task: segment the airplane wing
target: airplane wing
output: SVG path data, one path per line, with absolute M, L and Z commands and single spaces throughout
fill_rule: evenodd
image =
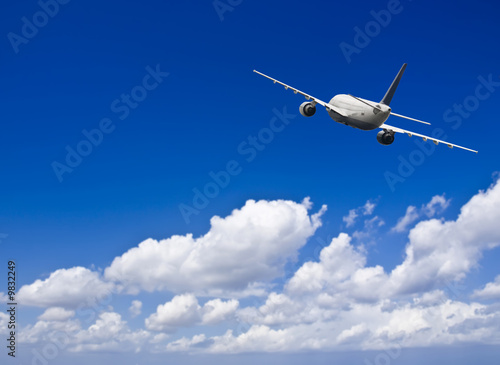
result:
M 396 127 L 391 126 L 386 124 L 384 124 L 378 128 L 381 128 L 379 129 L 387 130 L 399 133 L 408 134 L 408 136 L 412 137 L 413 136 L 421 137 L 424 141 L 430 140 L 435 143 L 433 144 L 439 145 L 437 144 L 442 143 L 446 145 L 450 148 L 456 147 L 462 149 L 477 153 L 478 153 L 478 151 L 454 144 L 431 137 L 427 136 L 417 133 L 409 131 Z
M 285 89 L 289 89 L 293 90 L 295 94 L 299 94 L 304 96 L 307 100 L 311 100 L 315 104 L 319 104 L 323 106 L 328 110 L 332 110 L 342 116 L 346 117 L 346 114 L 341 109 L 334 106 L 321 100 L 303 92 L 299 90 L 281 82 L 262 73 L 255 70 L 253 70 L 254 72 L 271 80 L 275 83 L 277 83 L 285 87 Z

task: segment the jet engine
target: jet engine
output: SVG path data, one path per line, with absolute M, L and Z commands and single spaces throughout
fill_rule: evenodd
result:
M 383 131 L 378 132 L 377 137 L 378 142 L 383 145 L 389 145 L 393 143 L 394 141 L 394 132 L 390 131 L 383 130 Z
M 314 115 L 316 111 L 316 106 L 310 102 L 305 102 L 300 105 L 300 112 L 303 116 L 308 117 L 310 117 Z

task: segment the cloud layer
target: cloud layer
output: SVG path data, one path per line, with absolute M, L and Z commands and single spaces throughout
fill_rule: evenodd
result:
M 402 261 L 391 270 L 370 262 L 367 249 L 355 245 L 357 234 L 340 233 L 320 251 L 318 258 L 303 262 L 289 278 L 284 277 L 284 266 L 297 258 L 300 250 L 319 227 L 325 207 L 315 214 L 310 214 L 311 204 L 307 199 L 301 203 L 281 200 L 256 202 L 251 200 L 225 218 L 213 217 L 209 232 L 201 237 L 175 236 L 159 241 L 148 239 L 115 259 L 102 275 L 81 267 L 57 270 L 47 278 L 22 287 L 19 294 L 25 304 L 47 308 L 35 324 L 24 328 L 21 342 L 34 343 L 50 341 L 50 333 L 68 333 L 67 350 L 72 351 L 127 351 L 224 353 L 358 350 L 445 345 L 465 343 L 500 344 L 500 306 L 489 302 L 500 298 L 500 276 L 475 291 L 462 285 L 463 280 L 478 264 L 484 253 L 500 246 L 500 182 L 481 192 L 465 204 L 455 220 L 434 219 L 450 204 L 443 196 L 436 196 L 420 208 L 409 209 L 396 226 L 410 228 Z M 125 313 L 144 324 L 133 329 L 115 309 L 101 307 L 85 320 L 78 316 L 78 303 L 95 300 L 111 291 L 119 298 L 126 296 Z M 143 291 L 172 293 L 173 297 L 154 308 L 128 296 Z M 367 202 L 356 214 L 371 215 L 375 204 Z M 272 280 L 284 278 L 284 287 L 272 286 Z M 382 218 L 375 217 L 368 220 L 372 225 L 381 226 Z M 0 315 L 0 323 L 6 322 L 6 316 Z M 258 293 L 261 297 L 249 296 Z

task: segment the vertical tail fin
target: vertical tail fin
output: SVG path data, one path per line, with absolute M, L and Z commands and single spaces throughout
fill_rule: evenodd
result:
M 389 105 L 394 95 L 399 83 L 407 65 L 405 62 L 401 68 L 396 77 L 393 81 L 390 87 L 381 101 L 382 104 Z

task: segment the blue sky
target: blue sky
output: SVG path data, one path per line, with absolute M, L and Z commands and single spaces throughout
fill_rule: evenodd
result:
M 405 364 L 419 358 L 432 363 L 463 350 L 463 364 L 480 353 L 485 364 L 499 357 L 490 347 L 499 343 L 497 302 L 500 298 L 499 255 L 500 232 L 490 220 L 500 215 L 496 207 L 499 152 L 496 109 L 500 96 L 498 5 L 492 2 L 360 1 L 342 3 L 237 1 L 119 3 L 46 1 L 5 4 L 0 24 L 5 39 L 0 43 L 3 92 L 1 155 L 0 253 L 3 260 L 14 259 L 18 266 L 19 308 L 19 355 L 26 362 L 52 342 L 47 336 L 65 327 L 70 340 L 51 362 L 62 363 L 79 355 L 101 364 L 118 355 L 131 364 L 182 358 L 188 354 L 217 363 L 232 361 L 302 361 L 309 357 L 322 364 L 333 356 L 352 363 L 387 355 L 385 349 L 402 346 L 401 354 L 390 361 Z M 401 134 L 391 146 L 378 145 L 375 134 L 337 125 L 323 109 L 307 120 L 297 110 L 304 99 L 251 72 L 254 68 L 326 101 L 340 92 L 379 101 L 403 63 L 409 63 L 391 106 L 395 112 L 431 122 L 431 127 L 392 117 L 388 123 L 428 135 L 440 128 L 448 141 L 479 150 L 479 154 L 420 142 Z M 343 262 L 352 262 L 342 283 L 332 282 L 337 264 L 320 258 L 322 248 Z M 194 207 L 197 192 L 214 187 L 214 175 L 230 177 L 204 204 Z M 428 330 L 444 342 L 424 343 L 422 321 L 437 324 Z M 77 306 L 93 296 L 99 297 L 88 318 Z M 267 142 L 251 153 L 249 138 L 268 138 Z M 298 278 L 310 266 L 309 283 L 317 282 L 316 292 Z M 461 318 L 461 322 L 449 324 L 429 312 Z M 282 131 L 265 135 L 274 119 L 282 122 Z M 312 342 L 295 355 L 293 345 L 308 338 Z M 359 278 L 380 289 L 369 296 Z M 414 314 L 414 320 L 397 327 L 403 313 Z M 274 298 L 295 313 L 265 304 Z M 372 34 L 360 45 L 356 29 Z M 354 54 L 343 53 L 346 44 L 358 48 Z M 489 335 L 472 333 L 472 323 Z M 316 313 L 319 317 L 294 317 L 299 313 Z M 114 293 L 105 304 L 99 294 Z M 291 346 L 273 347 L 280 338 Z M 392 307 L 392 318 L 379 308 Z M 330 337 L 329 325 L 341 331 Z M 85 156 L 67 157 L 79 149 Z M 364 320 L 363 314 L 372 313 L 373 321 Z M 187 217 L 186 206 L 197 210 Z

